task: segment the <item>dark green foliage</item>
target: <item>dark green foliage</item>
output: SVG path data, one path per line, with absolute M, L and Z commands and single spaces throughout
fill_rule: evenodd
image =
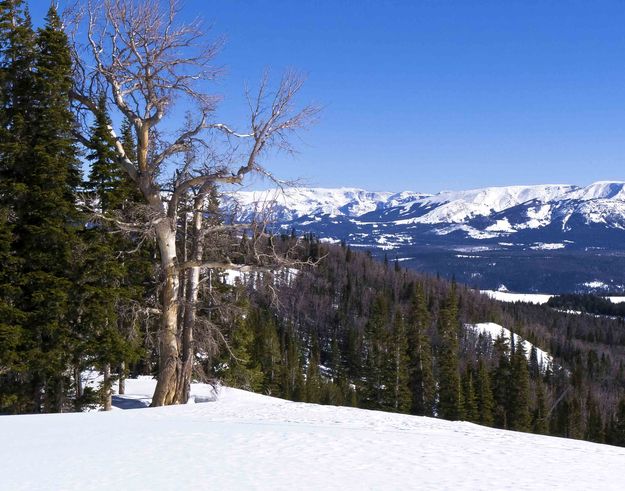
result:
M 439 379 L 439 393 L 438 412 L 442 418 L 453 420 L 462 419 L 462 399 L 459 368 L 458 314 L 458 310 L 456 289 L 452 288 L 440 313 L 438 327 L 441 343 L 438 359 Z
M 408 345 L 407 336 L 404 320 L 399 312 L 397 312 L 393 324 L 390 342 L 389 356 L 392 362 L 392 378 L 390 381 L 393 391 L 393 410 L 400 412 L 406 412 L 411 409 L 412 397 L 409 385 Z
M 77 245 L 76 233 L 82 221 L 75 203 L 75 192 L 81 180 L 72 133 L 74 122 L 70 109 L 69 94 L 72 85 L 70 56 L 68 42 L 55 9 L 51 8 L 48 13 L 45 27 L 38 31 L 33 49 L 28 16 L 17 19 L 20 32 L 14 32 L 13 39 L 26 53 L 11 60 L 16 64 L 19 81 L 9 98 L 10 109 L 8 115 L 16 130 L 10 147 L 3 149 L 3 170 L 8 176 L 11 188 L 7 196 L 14 221 L 12 252 L 20 259 L 15 283 L 21 290 L 17 304 L 24 313 L 22 335 L 18 349 L 29 367 L 20 374 L 21 382 L 12 411 L 60 411 L 65 408 L 71 383 L 66 373 L 71 351 L 72 335 L 68 320 L 72 257 Z M 30 69 L 24 67 L 33 59 Z M 15 50 L 16 46 L 9 46 L 8 51 Z
M 532 416 L 532 432 L 540 434 L 546 434 L 548 431 L 548 419 L 545 390 L 543 382 L 539 380 L 536 385 L 536 394 L 533 413 Z
M 565 295 L 557 295 L 552 297 L 548 300 L 547 305 L 555 309 L 567 311 L 577 311 L 600 315 L 625 317 L 625 304 L 621 303 L 614 303 L 605 297 L 591 294 L 567 294 Z
M 305 402 L 316 403 L 321 402 L 322 392 L 322 382 L 319 368 L 320 362 L 320 350 L 317 336 L 313 334 L 311 345 L 309 349 L 310 355 L 308 358 L 306 373 L 305 392 Z
M 254 340 L 251 350 L 251 358 L 260 368 L 264 376 L 261 386 L 262 393 L 273 394 L 279 393 L 279 377 L 281 357 L 281 353 L 276 321 L 273 315 L 266 310 L 252 308 L 246 320 L 254 331 Z
M 478 359 L 475 386 L 478 420 L 476 421 L 486 426 L 492 426 L 493 422 L 493 411 L 494 403 L 489 372 L 481 356 Z
M 367 382 L 362 391 L 362 398 L 364 406 L 374 409 L 384 408 L 388 410 L 394 407 L 392 384 L 392 362 L 389 358 L 388 351 L 390 332 L 390 313 L 387 298 L 379 294 L 374 300 L 365 330 L 364 349 L 364 378 Z
M 474 422 L 478 422 L 480 421 L 478 409 L 478 404 L 475 387 L 473 367 L 468 366 L 463 375 L 462 379 L 463 401 L 463 416 L 466 421 Z
M 217 362 L 217 366 L 216 371 L 225 384 L 231 387 L 252 391 L 260 391 L 262 388 L 263 374 L 259 365 L 252 358 L 252 351 L 255 339 L 255 334 L 252 324 L 246 319 L 238 319 L 229 335 L 229 350 L 224 350 L 223 356 Z
M 427 332 L 430 322 L 430 315 L 428 310 L 422 285 L 416 282 L 407 321 L 409 380 L 409 384 L 412 394 L 412 405 L 411 410 L 413 414 L 430 416 L 434 415 L 435 401 L 435 386 L 432 368 L 432 357 L 430 340 Z
M 520 431 L 529 431 L 531 422 L 529 406 L 530 402 L 528 365 L 525 350 L 521 342 L 516 342 L 514 352 L 511 358 L 511 371 L 509 391 L 508 414 L 507 421 L 509 429 Z M 510 344 L 514 343 L 513 339 Z
M 510 349 L 507 338 L 502 335 L 496 338 L 494 344 L 494 352 L 497 360 L 491 376 L 494 402 L 495 403 L 493 412 L 494 426 L 501 428 L 508 428 L 508 412 L 510 397 L 511 366 L 510 361 Z

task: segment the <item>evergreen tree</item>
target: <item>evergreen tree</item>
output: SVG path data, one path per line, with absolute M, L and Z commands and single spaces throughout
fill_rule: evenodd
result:
M 602 443 L 605 437 L 602 419 L 598 404 L 596 400 L 589 390 L 586 402 L 586 427 L 584 439 L 595 442 Z
M 432 360 L 430 340 L 427 331 L 430 322 L 430 318 L 422 285 L 417 283 L 415 286 L 408 316 L 408 328 L 409 382 L 412 394 L 412 406 L 411 410 L 413 414 L 430 416 L 434 415 L 435 397 L 435 386 L 432 368 Z
M 486 426 L 492 426 L 493 422 L 493 411 L 494 403 L 489 372 L 481 356 L 478 358 L 476 384 L 476 392 L 478 419 L 479 423 Z
M 511 360 L 511 371 L 508 406 L 508 427 L 513 430 L 522 431 L 529 431 L 531 421 L 529 407 L 529 375 L 528 366 L 525 349 L 521 340 L 516 343 L 511 340 L 511 346 L 514 342 L 515 348 Z
M 408 352 L 408 346 L 405 325 L 401 313 L 397 310 L 392 330 L 390 355 L 392 362 L 393 380 L 392 378 L 393 396 L 393 410 L 400 412 L 406 412 L 410 409 L 412 401 L 411 392 L 409 387 Z
M 536 383 L 536 395 L 534 408 L 532 416 L 532 432 L 539 434 L 547 434 L 548 430 L 547 411 L 545 389 L 543 383 L 539 378 Z
M 388 299 L 384 294 L 380 294 L 374 299 L 365 331 L 365 338 L 364 342 L 365 358 L 363 402 L 366 408 L 391 410 L 394 408 L 393 395 L 393 365 L 388 352 L 389 344 L 389 310 Z
M 612 426 L 610 433 L 610 443 L 621 446 L 625 446 L 625 396 L 619 401 L 613 421 Z
M 26 313 L 23 325 L 29 328 L 22 330 L 21 355 L 28 367 L 23 376 L 23 387 L 28 393 L 32 412 L 64 410 L 71 388 L 67 373 L 73 347 L 73 340 L 68 321 L 68 310 L 72 256 L 77 243 L 76 232 L 82 221 L 76 207 L 75 192 L 81 180 L 72 133 L 74 122 L 70 109 L 69 94 L 72 85 L 70 52 L 67 39 L 55 9 L 51 7 L 46 18 L 46 25 L 37 32 L 33 71 L 29 94 L 22 94 L 23 99 L 29 101 L 25 111 L 18 103 L 14 108 L 20 113 L 15 115 L 15 120 L 22 119 L 23 125 L 16 159 L 20 164 L 14 173 L 15 253 L 20 259 L 20 276 L 21 296 L 18 306 Z
M 473 367 L 470 364 L 466 369 L 462 378 L 463 398 L 463 404 L 464 420 L 471 422 L 479 422 L 480 420 L 478 409 L 477 398 L 475 390 Z
M 16 413 L 29 411 L 32 407 L 31 396 L 24 384 L 27 379 L 28 361 L 24 352 L 24 327 L 25 313 L 21 309 L 21 291 L 20 262 L 15 253 L 15 225 L 18 197 L 23 190 L 21 163 L 28 150 L 27 138 L 34 102 L 31 97 L 34 81 L 35 40 L 29 16 L 21 0 L 5 0 L 0 2 L 0 368 L 0 413 L 9 412 Z
M 462 418 L 462 398 L 459 368 L 459 364 L 458 319 L 458 309 L 456 289 L 454 285 L 451 290 L 444 306 L 439 315 L 439 331 L 441 339 L 441 345 L 438 359 L 439 373 L 439 398 L 438 413 L 443 419 L 456 420 Z
M 494 369 L 491 377 L 493 390 L 493 396 L 495 404 L 493 414 L 495 426 L 501 428 L 508 429 L 508 410 L 510 397 L 509 392 L 511 375 L 510 352 L 508 341 L 502 334 L 495 339 L 494 346 L 494 351 L 497 358 L 497 364 Z
M 254 330 L 254 340 L 251 352 L 251 363 L 258 364 L 264 376 L 261 386 L 261 390 L 268 395 L 279 393 L 279 378 L 281 358 L 280 345 L 275 318 L 266 310 L 258 308 L 252 308 L 246 320 Z
M 535 381 L 540 375 L 540 367 L 539 365 L 536 346 L 532 344 L 530 350 L 529 365 L 529 369 L 530 377 Z
M 322 382 L 319 369 L 320 361 L 320 352 L 318 338 L 315 333 L 312 337 L 312 342 L 309 350 L 310 354 L 306 372 L 306 384 L 305 386 L 306 402 L 317 403 L 321 402 L 322 391 L 321 390 Z
M 258 363 L 252 359 L 252 352 L 254 341 L 254 329 L 246 319 L 238 318 L 228 333 L 228 337 L 229 349 L 224 351 L 221 357 L 218 358 L 216 365 L 216 372 L 226 386 L 252 391 L 261 391 L 264 376 Z

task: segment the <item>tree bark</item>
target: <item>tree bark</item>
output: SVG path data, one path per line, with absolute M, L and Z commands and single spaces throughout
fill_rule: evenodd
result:
M 118 395 L 124 395 L 125 393 L 126 368 L 126 364 L 125 362 L 121 362 L 119 370 Z
M 162 309 L 161 328 L 159 334 L 159 371 L 154 395 L 152 401 L 152 406 L 160 406 L 181 403 L 177 398 L 178 373 L 181 365 L 178 339 L 177 334 L 178 323 L 179 289 L 179 280 L 176 253 L 176 237 L 175 230 L 169 220 L 164 220 L 156 226 L 156 237 L 160 253 L 163 278 L 162 285 Z
M 76 388 L 76 398 L 80 398 L 82 397 L 84 392 L 83 389 L 82 379 L 81 375 L 81 371 L 79 367 L 75 365 L 74 372 L 74 377 Z
M 110 411 L 112 408 L 111 380 L 111 371 L 110 364 L 106 363 L 104 367 L 103 374 L 103 393 L 102 402 L 104 411 Z
M 195 266 L 187 270 L 185 292 L 185 307 L 182 328 L 182 365 L 178 382 L 178 400 L 183 403 L 187 402 L 189 398 L 195 352 L 194 345 L 194 329 L 196 321 L 197 304 L 199 292 L 200 266 Z M 194 200 L 192 220 L 191 258 L 199 264 L 203 256 L 203 242 L 202 237 L 203 215 L 208 186 L 203 186 Z

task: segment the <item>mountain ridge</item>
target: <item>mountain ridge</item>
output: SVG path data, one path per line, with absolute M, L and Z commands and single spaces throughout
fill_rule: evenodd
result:
M 487 187 L 461 191 L 444 191 L 434 194 L 405 191 L 397 193 L 369 191 L 356 188 L 291 188 L 280 192 L 276 190 L 236 192 L 233 196 L 239 201 L 244 216 L 249 219 L 258 209 L 258 203 L 271 203 L 272 215 L 276 222 L 285 225 L 289 222 L 303 222 L 305 218 L 322 218 L 336 219 L 342 217 L 351 219 L 354 225 L 392 224 L 399 227 L 414 225 L 463 225 L 482 233 L 470 235 L 470 230 L 465 230 L 470 237 L 480 239 L 507 236 L 521 230 L 546 227 L 555 221 L 560 221 L 564 229 L 574 214 L 584 219 L 587 224 L 596 223 L 625 230 L 625 182 L 615 181 L 600 181 L 585 187 L 567 184 Z M 436 228 L 432 232 L 444 236 L 446 229 Z
M 487 289 L 495 289 L 502 283 L 519 292 L 563 292 L 588 291 L 587 284 L 601 283 L 614 292 L 625 292 L 625 255 L 625 181 L 599 181 L 586 186 L 563 184 L 489 187 L 432 194 L 407 191 L 397 193 L 368 191 L 356 188 L 288 188 L 284 191 L 245 191 L 234 193 L 228 199 L 238 201 L 238 220 L 251 220 L 260 212 L 277 230 L 313 233 L 324 241 L 335 242 L 344 241 L 354 247 L 368 248 L 376 255 L 390 254 L 400 259 L 406 267 L 455 277 L 459 280 Z

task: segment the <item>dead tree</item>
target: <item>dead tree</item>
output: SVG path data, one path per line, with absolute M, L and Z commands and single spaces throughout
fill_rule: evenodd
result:
M 176 21 L 180 8 L 176 0 L 169 0 L 165 8 L 160 0 L 103 0 L 85 5 L 86 46 L 75 45 L 76 84 L 73 96 L 79 121 L 87 122 L 97 107 L 97 93 L 103 90 L 108 94 L 110 108 L 128 119 L 133 125 L 137 143 L 137 161 L 133 162 L 127 157 L 122 144 L 111 127 L 120 164 L 139 188 L 153 216 L 152 223 L 160 256 L 161 276 L 161 322 L 159 330 L 159 371 L 152 406 L 186 403 L 193 362 L 193 329 L 203 251 L 203 204 L 209 188 L 222 185 L 242 184 L 246 176 L 254 172 L 269 175 L 262 162 L 271 147 L 288 148 L 289 133 L 308 124 L 317 111 L 312 107 L 295 108 L 293 99 L 302 86 L 302 78 L 287 72 L 275 90 L 270 89 L 268 78 L 263 77 L 256 97 L 248 97 L 250 124 L 244 133 L 214 119 L 217 99 L 205 92 L 207 83 L 219 74 L 211 65 L 220 43 L 208 42 L 199 22 L 183 23 Z M 181 262 L 176 237 L 180 202 L 186 199 L 193 202 L 193 236 L 190 261 Z M 156 129 L 166 127 L 169 134 L 176 119 L 172 109 L 177 101 L 191 110 L 190 121 L 168 140 Z M 209 157 L 200 166 L 185 165 L 182 154 L 199 146 Z M 182 270 L 186 272 L 184 316 L 179 315 Z M 86 132 L 77 136 L 86 144 Z

